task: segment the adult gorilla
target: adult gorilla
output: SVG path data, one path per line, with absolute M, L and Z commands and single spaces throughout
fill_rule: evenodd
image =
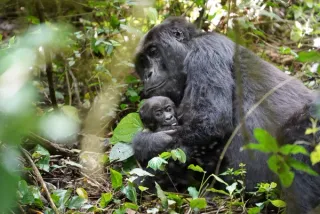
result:
M 269 63 L 261 59 L 253 53 L 240 45 L 237 56 L 239 63 L 234 64 L 235 43 L 224 36 L 216 33 L 204 33 L 199 30 L 182 18 L 171 18 L 150 30 L 142 40 L 137 52 L 135 67 L 144 84 L 144 92 L 147 97 L 156 96 L 166 96 L 172 99 L 179 108 L 179 123 L 181 127 L 174 136 L 178 137 L 190 151 L 195 151 L 199 148 L 205 148 L 207 152 L 203 157 L 207 172 L 214 172 L 214 166 L 205 163 L 210 162 L 210 157 L 219 155 L 213 147 L 215 142 L 219 142 L 218 147 L 224 144 L 240 121 L 239 102 L 245 113 L 267 93 L 284 82 L 289 82 L 278 89 L 264 100 L 246 120 L 245 127 L 249 135 L 249 140 L 253 142 L 252 135 L 253 129 L 259 127 L 267 130 L 270 134 L 275 135 L 280 127 L 296 112 L 315 99 L 312 94 L 300 81 L 295 79 L 288 81 L 290 77 Z M 226 154 L 223 166 L 236 168 L 241 162 L 246 164 L 247 171 L 246 184 L 249 190 L 253 190 L 254 186 L 259 182 L 267 182 L 275 179 L 266 163 L 267 155 L 257 152 L 239 151 L 246 142 L 242 133 L 238 133 L 234 138 Z M 289 213 L 304 213 L 320 201 L 320 182 L 307 176 L 303 183 L 294 183 L 298 194 L 312 194 L 308 201 L 297 201 L 299 209 L 294 208 L 294 202 L 289 207 Z M 172 142 L 164 141 L 160 145 L 161 139 L 156 139 L 157 145 L 151 146 L 149 140 L 141 138 L 134 145 L 135 153 L 138 161 L 145 161 L 152 158 L 149 154 L 160 153 L 172 146 Z M 236 78 L 235 70 L 237 70 L 241 80 L 242 100 L 236 99 Z M 296 176 L 305 176 L 303 173 Z

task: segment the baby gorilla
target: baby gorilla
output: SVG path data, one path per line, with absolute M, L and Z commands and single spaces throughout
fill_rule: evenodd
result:
M 141 107 L 139 113 L 142 121 L 145 127 L 149 129 L 150 131 L 155 132 L 175 129 L 174 128 L 173 126 L 177 126 L 176 107 L 172 100 L 170 98 L 161 96 L 155 96 L 146 100 L 144 103 Z
M 159 153 L 154 152 L 153 157 L 155 157 L 161 153 L 162 148 L 169 148 L 167 142 L 171 142 L 170 149 L 181 148 L 186 154 L 187 152 L 178 140 L 172 140 L 177 128 L 179 128 L 178 123 L 176 107 L 172 100 L 170 98 L 161 96 L 155 96 L 146 100 L 141 107 L 139 113 L 146 130 L 138 133 L 133 140 L 133 145 L 134 151 L 141 150 L 137 148 L 139 140 L 144 139 L 148 139 L 149 145 L 147 146 L 159 148 Z M 166 186 L 168 191 L 169 190 L 175 191 L 184 187 L 194 181 L 192 172 L 188 174 L 189 178 L 184 177 L 181 180 L 181 175 L 184 175 L 187 169 L 187 165 L 170 160 L 166 168 L 167 173 L 159 171 L 156 172 L 148 168 L 151 173 L 155 174 L 155 178 L 151 177 L 147 177 L 143 180 L 139 179 L 135 182 L 139 185 L 146 186 L 152 191 L 154 190 L 154 180 L 161 186 Z M 140 160 L 144 160 L 140 164 L 145 168 L 147 166 L 149 159 L 143 158 L 149 154 L 143 154 L 135 152 L 135 157 Z M 162 140 L 159 142 L 155 140 L 160 138 L 156 136 L 161 136 Z

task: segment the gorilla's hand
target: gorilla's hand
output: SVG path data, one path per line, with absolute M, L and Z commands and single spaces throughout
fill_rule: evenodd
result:
M 146 165 L 148 161 L 152 158 L 165 151 L 166 151 L 174 146 L 174 138 L 170 135 L 174 134 L 175 130 L 165 130 L 167 131 L 151 132 L 140 132 L 134 137 L 133 142 L 132 141 L 135 157 L 142 165 Z

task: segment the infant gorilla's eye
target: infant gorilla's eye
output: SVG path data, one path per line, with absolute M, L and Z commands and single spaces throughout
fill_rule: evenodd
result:
M 155 113 L 156 118 L 157 117 L 160 117 L 162 113 L 159 111 Z
M 171 112 L 172 110 L 172 108 L 170 106 L 166 108 L 167 113 L 168 112 Z

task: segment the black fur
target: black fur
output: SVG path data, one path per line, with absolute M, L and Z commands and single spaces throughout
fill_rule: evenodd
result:
M 200 148 L 205 148 L 206 153 L 203 158 L 205 163 L 211 160 L 217 156 L 217 150 L 209 147 L 222 148 L 224 144 L 240 121 L 240 112 L 238 103 L 243 103 L 242 108 L 245 113 L 266 94 L 277 86 L 292 77 L 290 77 L 271 64 L 263 60 L 247 49 L 240 46 L 237 56 L 239 63 L 234 64 L 235 43 L 224 36 L 217 33 L 202 33 L 192 25 L 181 18 L 171 18 L 150 30 L 142 40 L 137 52 L 136 61 L 136 70 L 144 84 L 144 92 L 147 97 L 158 95 L 170 97 L 178 107 L 180 128 L 176 134 L 183 144 L 192 151 L 195 147 Z M 275 136 L 280 127 L 295 113 L 314 100 L 314 95 L 298 80 L 294 79 L 278 89 L 265 99 L 245 121 L 245 128 L 248 133 L 249 141 L 254 141 L 252 134 L 254 128 L 262 128 L 267 130 L 270 134 Z M 268 182 L 274 180 L 274 176 L 268 168 L 266 161 L 268 156 L 260 152 L 244 151 L 240 152 L 240 148 L 246 144 L 243 133 L 237 133 L 225 156 L 224 168 L 228 167 L 237 168 L 240 163 L 245 163 L 247 168 L 246 185 L 249 190 L 253 190 L 257 182 Z M 170 147 L 176 140 L 153 135 L 152 139 L 143 136 L 135 145 L 135 152 L 142 154 L 139 160 L 147 160 Z M 319 193 L 314 197 L 307 197 L 307 201 L 296 201 L 296 206 L 301 214 L 306 212 L 305 207 L 309 207 L 320 201 Z M 300 182 L 293 185 L 299 185 L 306 190 L 301 194 L 305 195 L 314 190 L 320 193 L 320 186 L 312 182 Z M 235 96 L 237 84 L 235 78 L 235 70 L 237 70 L 241 80 L 242 99 Z M 209 173 L 214 171 L 215 166 L 205 168 Z M 296 180 L 300 179 L 302 175 L 298 174 Z

